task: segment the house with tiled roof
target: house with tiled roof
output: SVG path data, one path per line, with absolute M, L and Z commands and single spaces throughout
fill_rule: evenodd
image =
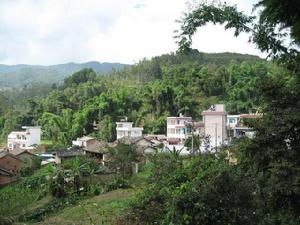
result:
M 2 173 L 1 171 L 0 181 L 0 185 L 4 185 L 14 181 L 18 179 L 20 171 L 22 167 L 23 163 L 23 161 L 12 154 L 6 151 L 1 151 L 0 154 L 0 166 Z

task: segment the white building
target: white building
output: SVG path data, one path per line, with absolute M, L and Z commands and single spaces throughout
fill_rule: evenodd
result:
M 192 117 L 186 117 L 181 114 L 180 115 L 179 117 L 167 117 L 167 137 L 168 141 L 176 140 L 179 142 L 180 142 L 187 138 L 190 133 L 190 129 L 188 128 L 187 124 L 190 124 L 192 121 Z
M 143 128 L 139 127 L 133 127 L 133 122 L 118 122 L 116 123 L 117 125 L 116 129 L 117 131 L 117 140 L 122 138 L 125 137 L 141 137 L 142 135 Z
M 217 104 L 212 106 L 211 106 L 209 110 L 205 111 L 203 111 L 202 116 L 203 114 L 204 129 L 204 133 L 206 137 L 208 137 L 210 143 L 209 144 L 211 148 L 219 147 L 227 142 L 227 131 L 226 127 L 227 121 L 227 114 L 225 109 L 225 105 L 221 104 Z
M 23 149 L 28 149 L 26 150 L 33 149 L 34 147 L 34 145 L 38 145 L 40 144 L 41 136 L 41 127 L 37 126 L 24 126 L 22 128 L 26 130 L 22 131 L 14 131 L 9 134 L 8 137 L 7 141 L 8 149 L 11 150 L 18 148 Z
M 253 128 L 252 127 L 248 127 L 244 122 L 246 122 L 243 120 L 256 120 L 262 117 L 262 114 L 257 113 L 255 114 L 242 114 L 239 116 L 238 123 L 232 128 L 233 132 L 233 137 L 238 138 L 243 137 L 254 138 L 255 134 L 255 132 Z

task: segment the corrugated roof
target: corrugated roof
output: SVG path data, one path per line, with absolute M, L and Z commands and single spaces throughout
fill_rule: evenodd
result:
M 73 157 L 80 156 L 84 155 L 84 151 L 81 149 L 78 149 L 74 150 L 61 150 L 56 152 L 57 156 L 60 157 Z
M 101 142 L 97 141 L 95 143 L 91 144 L 86 147 L 83 148 L 83 150 L 90 152 L 99 153 L 103 153 L 107 152 L 107 144 L 105 142 Z
M 10 153 L 16 156 L 17 156 L 23 153 L 27 153 L 33 155 L 35 154 L 33 154 L 26 149 L 17 148 L 13 150 L 8 151 L 10 152 Z

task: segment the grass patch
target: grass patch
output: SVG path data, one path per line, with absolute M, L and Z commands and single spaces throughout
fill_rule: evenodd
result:
M 52 145 L 53 144 L 52 140 L 41 140 L 41 144 L 46 145 Z
M 82 199 L 73 205 L 70 205 L 62 209 L 57 209 L 57 211 L 45 217 L 43 221 L 35 223 L 29 223 L 36 225 L 58 225 L 62 224 L 67 225 L 110 225 L 115 224 L 117 218 L 122 215 L 122 212 L 127 209 L 129 204 L 133 198 L 135 193 L 137 189 L 145 184 L 145 180 L 148 175 L 147 171 L 144 171 L 131 177 L 130 182 L 133 188 L 123 189 L 119 189 L 112 191 L 93 197 Z
M 0 215 L 4 215 L 7 217 L 11 217 L 15 218 L 21 215 L 28 210 L 31 206 L 36 204 L 40 200 L 48 195 L 48 185 L 46 179 L 46 177 L 49 172 L 49 166 L 40 169 L 33 175 L 29 177 L 22 178 L 16 183 L 12 184 L 0 189 Z
M 36 225 L 49 225 L 47 224 L 56 225 L 62 225 L 60 224 L 69 225 L 91 225 L 95 224 L 100 225 L 107 225 L 114 224 L 114 222 L 121 213 L 122 211 L 126 209 L 134 193 L 134 189 L 119 189 L 85 200 L 81 201 L 77 204 L 69 207 L 62 210 L 56 215 L 48 218 L 44 221 L 37 223 L 33 223 Z

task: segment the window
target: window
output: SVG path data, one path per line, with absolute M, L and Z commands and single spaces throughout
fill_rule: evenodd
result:
M 179 125 L 180 124 L 180 120 L 177 120 L 177 124 Z
M 170 134 L 174 134 L 175 133 L 175 129 L 168 129 L 168 133 Z
M 25 147 L 25 144 L 23 144 L 22 147 Z
M 171 119 L 170 122 L 171 125 L 175 125 L 175 120 L 173 119 Z
M 176 129 L 176 134 L 180 134 L 180 129 Z
M 236 119 L 234 118 L 230 118 L 229 121 L 229 123 L 236 123 Z

